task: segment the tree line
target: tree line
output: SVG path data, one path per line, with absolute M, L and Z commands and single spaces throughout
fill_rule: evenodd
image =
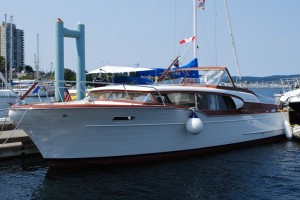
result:
M 36 73 L 31 66 L 27 65 L 23 66 L 19 66 L 13 69 L 12 78 L 14 79 L 18 79 L 22 80 L 27 79 L 35 79 L 35 73 Z M 64 70 L 64 76 L 65 80 L 70 81 L 76 81 L 76 74 L 73 70 L 66 68 Z M 54 80 L 55 76 L 55 75 L 54 71 L 46 72 L 43 71 L 39 73 L 39 77 L 43 78 L 41 79 Z M 4 76 L 5 72 L 5 58 L 1 56 L 0 57 L 0 71 Z M 23 72 L 24 72 L 24 76 L 18 77 L 18 75 L 16 74 Z M 87 76 L 87 81 L 91 81 L 92 80 L 91 76 Z

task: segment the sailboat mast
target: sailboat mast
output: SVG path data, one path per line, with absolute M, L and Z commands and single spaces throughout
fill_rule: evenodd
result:
M 241 82 L 241 77 L 239 65 L 237 54 L 237 53 L 236 49 L 233 35 L 232 30 L 229 14 L 228 8 L 227 6 L 227 2 L 228 1 L 224 0 L 225 9 L 228 25 L 229 30 L 232 43 L 233 50 L 235 58 L 235 60 L 238 72 L 238 76 Z M 238 81 L 237 79 L 236 82 Z
M 39 34 L 37 34 L 37 51 L 36 66 L 36 80 L 40 79 L 39 78 Z
M 8 62 L 7 54 L 8 56 L 7 51 L 7 14 L 5 14 L 5 49 L 4 47 L 5 51 L 5 77 L 6 81 L 8 77 L 7 68 L 7 60 Z
M 196 36 L 194 43 L 193 41 L 194 45 L 194 49 L 193 47 L 194 53 L 194 58 L 197 58 L 197 46 L 198 48 L 197 42 L 198 38 L 197 37 L 197 0 L 193 0 L 193 14 L 194 22 L 193 26 L 194 32 L 194 36 Z
M 11 20 L 9 21 L 11 22 L 10 27 L 11 28 L 10 33 L 10 67 L 9 82 L 13 81 L 12 80 L 12 75 L 13 59 L 14 59 L 13 56 L 13 51 L 14 53 L 13 48 L 13 16 L 10 16 Z

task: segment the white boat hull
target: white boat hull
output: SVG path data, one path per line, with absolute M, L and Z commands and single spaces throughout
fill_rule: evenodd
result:
M 115 157 L 143 155 L 182 151 L 206 148 L 247 142 L 270 138 L 277 136 L 284 135 L 283 117 L 281 113 L 270 113 L 231 115 L 224 115 L 208 116 L 198 111 L 197 114 L 203 123 L 203 130 L 197 135 L 189 134 L 185 127 L 187 121 L 192 113 L 192 111 L 187 109 L 161 108 L 144 108 L 133 107 L 131 108 L 105 107 L 103 108 L 93 108 L 71 109 L 72 108 L 40 110 L 30 109 L 22 112 L 18 111 L 10 110 L 9 116 L 13 121 L 18 122 L 24 116 L 19 126 L 22 129 L 26 132 L 37 146 L 44 158 L 49 160 L 56 159 L 108 158 Z M 117 117 L 122 120 L 112 120 Z M 126 120 L 128 116 L 133 120 Z M 81 116 L 89 116 L 85 119 Z

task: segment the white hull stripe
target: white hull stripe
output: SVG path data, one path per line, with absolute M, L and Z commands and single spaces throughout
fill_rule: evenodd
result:
M 168 123 L 150 124 L 134 124 L 128 123 L 128 124 L 124 122 L 124 124 L 122 123 L 118 124 L 102 125 L 93 124 L 89 125 L 85 125 L 85 126 L 90 127 L 109 127 L 122 126 L 126 127 L 131 126 L 156 126 L 173 125 L 185 125 L 185 123 Z M 237 120 L 235 119 L 231 120 L 217 121 L 211 121 L 203 122 L 203 124 L 219 123 L 230 122 L 237 122 Z M 238 121 L 255 121 L 260 120 L 271 119 L 271 117 L 263 117 L 265 118 L 253 119 L 241 119 Z
M 255 132 L 245 133 L 242 135 L 246 135 L 261 134 L 265 134 L 269 132 L 282 131 L 285 129 L 274 129 L 272 130 L 263 131 Z
M 173 125 L 185 125 L 185 123 L 168 123 L 152 124 L 127 124 L 123 123 L 125 124 L 118 124 L 102 125 L 86 125 L 84 126 L 91 127 L 114 127 L 119 126 L 117 127 L 121 127 L 125 126 L 123 127 L 138 126 L 158 126 Z

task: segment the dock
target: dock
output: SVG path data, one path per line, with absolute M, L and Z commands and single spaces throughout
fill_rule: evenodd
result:
M 1 118 L 0 119 L 0 131 L 2 131 L 11 130 L 15 128 L 15 126 L 11 119 L 9 118 L 3 117 Z
M 0 132 L 0 160 L 13 158 L 20 157 L 35 155 L 40 155 L 40 153 L 37 148 L 29 137 L 24 131 L 20 130 L 6 130 L 8 131 L 4 131 Z

